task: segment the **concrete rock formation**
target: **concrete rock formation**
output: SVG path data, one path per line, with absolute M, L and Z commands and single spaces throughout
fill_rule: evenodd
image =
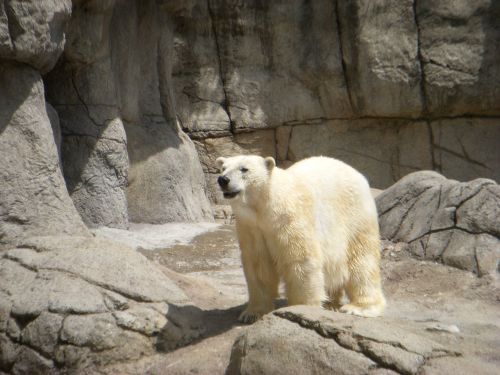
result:
M 500 208 L 500 186 L 490 179 L 478 179 L 468 182 L 449 180 L 436 172 L 424 171 L 408 175 L 380 194 L 376 199 L 382 237 L 396 242 L 407 242 L 411 252 L 421 258 L 440 261 L 446 264 L 473 272 L 481 276 L 488 275 L 497 276 L 500 271 Z
M 13 243 L 25 237 L 47 234 L 86 234 L 87 230 L 74 207 L 68 195 L 60 167 L 58 154 L 52 125 L 57 128 L 57 115 L 49 110 L 52 122 L 49 118 L 44 96 L 45 92 L 41 74 L 52 68 L 63 50 L 64 40 L 64 27 L 69 18 L 71 9 L 69 1 L 63 1 L 53 4 L 49 1 L 32 2 L 2 1 L 0 5 L 0 207 L 0 244 Z
M 314 374 L 321 373 L 346 374 L 388 374 L 447 373 L 453 368 L 461 368 L 460 373 L 494 373 L 494 364 L 473 360 L 463 361 L 461 357 L 470 355 L 469 348 L 453 336 L 453 329 L 445 336 L 446 329 L 438 329 L 428 322 L 415 322 L 390 318 L 366 319 L 304 306 L 299 306 L 278 310 L 266 316 L 252 327 L 241 334 L 234 343 L 227 374 L 251 374 L 255 373 L 292 374 Z
M 181 125 L 190 136 L 197 139 L 197 146 L 211 190 L 215 191 L 212 165 L 204 162 L 232 150 L 274 156 L 284 166 L 306 157 L 322 154 L 342 159 L 363 172 L 375 187 L 386 188 L 408 173 L 423 169 L 434 169 L 451 178 L 466 180 L 479 177 L 500 178 L 497 166 L 500 155 L 496 140 L 500 137 L 499 51 L 500 35 L 496 20 L 500 17 L 500 4 L 495 1 L 470 2 L 409 0 L 399 1 L 318 1 L 312 2 L 294 1 L 265 3 L 254 1 L 209 0 L 190 2 L 191 7 L 174 15 L 174 55 L 173 78 Z M 252 137 L 252 147 L 245 141 Z M 218 202 L 220 198 L 211 196 L 212 201 Z
M 67 34 L 68 41 L 62 60 L 46 78 L 49 101 L 59 113 L 63 138 L 62 145 L 62 157 L 65 176 L 70 194 L 86 224 L 91 227 L 104 226 L 127 228 L 128 221 L 158 223 L 173 221 L 192 221 L 211 220 L 212 213 L 205 194 L 205 183 L 194 146 L 178 127 L 171 82 L 171 50 L 174 42 L 167 10 L 157 7 L 154 1 L 128 3 L 111 1 L 105 2 L 80 1 L 73 4 L 73 11 Z
M 343 159 L 367 175 L 374 187 L 387 188 L 406 174 L 426 168 L 466 183 L 449 180 L 434 172 L 412 173 L 378 197 L 383 236 L 399 242 L 386 252 L 384 277 L 392 320 L 369 321 L 378 329 L 374 334 L 354 318 L 341 316 L 333 322 L 316 311 L 287 310 L 271 315 L 237 341 L 231 371 L 260 368 L 259 356 L 271 347 L 290 359 L 290 349 L 273 338 L 267 325 L 293 340 L 302 335 L 310 341 L 298 355 L 311 361 L 311 371 L 341 370 L 341 361 L 350 361 L 360 372 L 389 373 L 439 372 L 444 373 L 498 373 L 498 302 L 494 282 L 498 280 L 500 195 L 498 188 L 500 152 L 500 51 L 500 1 L 410 0 L 294 1 L 218 0 L 0 0 L 0 375 L 88 371 L 104 368 L 103 373 L 187 372 L 208 368 L 223 373 L 229 359 L 229 348 L 241 327 L 233 327 L 247 292 L 232 228 L 213 232 L 194 246 L 178 243 L 145 256 L 123 244 L 130 222 L 212 221 L 212 203 L 219 203 L 214 162 L 219 155 L 254 153 L 273 156 L 284 166 L 308 156 L 322 154 Z M 230 223 L 231 212 L 220 206 L 217 217 Z M 121 239 L 121 243 L 94 237 L 104 232 Z M 280 363 L 278 359 L 269 365 L 281 371 L 294 362 Z M 413 338 L 389 336 L 395 327 Z M 401 259 L 407 250 L 424 260 Z M 418 319 L 432 319 L 424 330 Z M 343 335 L 344 324 L 353 326 L 349 334 Z M 448 336 L 463 328 L 464 336 Z M 264 341 L 252 347 L 259 333 Z M 192 348 L 172 349 L 194 342 Z M 105 225 L 114 229 L 90 230 Z M 326 361 L 333 354 L 340 362 Z
M 124 245 L 105 240 L 86 237 L 34 237 L 21 243 L 19 247 L 4 251 L 0 257 L 0 370 L 14 374 L 45 373 L 57 373 L 59 369 L 72 370 L 121 361 L 136 360 L 159 351 L 167 351 L 188 343 L 200 336 L 205 329 L 198 317 L 186 305 L 190 303 L 188 297 L 172 281 L 140 254 Z

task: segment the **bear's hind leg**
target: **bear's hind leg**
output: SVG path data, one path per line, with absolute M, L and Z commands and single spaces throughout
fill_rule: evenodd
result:
M 350 258 L 348 262 L 349 272 L 349 278 L 346 285 L 346 291 L 351 303 L 341 306 L 340 311 L 346 313 L 366 317 L 374 317 L 381 316 L 385 308 L 386 302 L 382 292 L 380 272 L 380 244 L 378 230 L 370 230 L 368 229 L 357 236 L 356 240 L 351 243 L 348 250 Z

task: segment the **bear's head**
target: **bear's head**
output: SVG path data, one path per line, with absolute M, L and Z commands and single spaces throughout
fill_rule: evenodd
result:
M 264 158 L 256 155 L 242 155 L 231 157 L 220 157 L 215 161 L 221 173 L 218 179 L 218 183 L 226 199 L 238 199 L 248 203 L 250 197 L 259 197 L 262 192 L 266 187 L 271 173 L 275 166 L 275 160 L 271 157 Z

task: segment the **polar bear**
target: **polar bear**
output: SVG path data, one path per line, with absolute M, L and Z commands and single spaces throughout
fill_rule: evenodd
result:
M 235 216 L 237 234 L 241 250 L 241 257 L 249 295 L 248 305 L 239 318 L 241 322 L 252 322 L 273 310 L 280 280 L 284 281 L 288 305 L 304 304 L 332 308 L 347 313 L 367 317 L 380 316 L 386 306 L 381 287 L 380 268 L 380 241 L 376 207 L 366 179 L 353 168 L 338 160 L 325 157 L 312 157 L 301 161 L 286 169 L 277 168 L 274 158 L 251 155 L 241 155 L 232 157 L 219 157 L 216 162 L 221 172 L 218 182 L 225 198 L 229 200 Z M 350 303 L 341 305 L 345 290 Z

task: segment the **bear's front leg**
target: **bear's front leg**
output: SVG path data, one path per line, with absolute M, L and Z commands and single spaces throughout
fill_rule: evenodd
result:
M 259 319 L 264 315 L 268 313 L 274 309 L 274 301 L 278 294 L 279 278 L 275 272 L 273 276 L 272 270 L 264 264 L 255 264 L 252 262 L 243 260 L 243 266 L 248 288 L 249 300 L 247 307 L 240 315 L 238 321 L 245 323 L 252 323 Z M 262 277 L 262 274 L 267 274 L 267 277 Z
M 263 238 L 260 232 L 237 223 L 238 236 L 240 244 L 242 262 L 248 290 L 249 300 L 247 307 L 240 315 L 238 321 L 245 323 L 252 323 L 274 309 L 274 300 L 278 297 L 279 276 L 275 268 L 266 246 Z

